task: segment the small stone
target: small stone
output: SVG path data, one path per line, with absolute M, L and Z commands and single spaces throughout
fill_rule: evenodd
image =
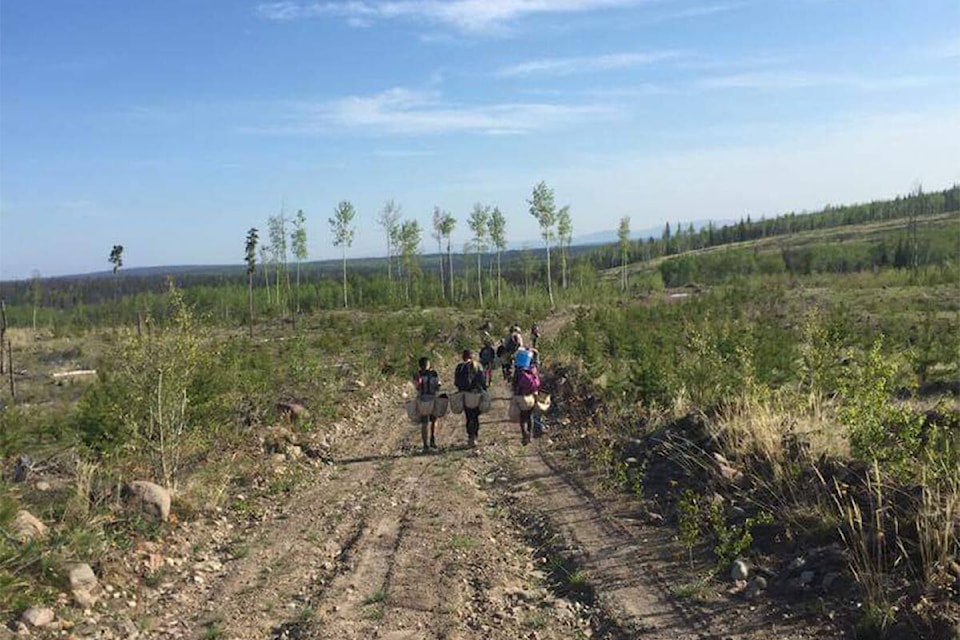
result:
M 805 587 L 812 583 L 816 575 L 814 571 L 805 571 L 801 573 L 799 580 L 799 585 Z
M 767 587 L 767 582 L 765 578 L 760 575 L 749 582 L 745 594 L 747 598 L 752 599 L 760 595 Z
M 35 484 L 35 488 L 39 491 L 44 492 L 51 490 L 51 486 L 49 482 L 43 481 L 39 481 Z
M 47 527 L 37 518 L 27 511 L 19 509 L 13 521 L 12 528 L 15 536 L 22 541 L 31 540 L 45 537 L 47 532 Z
M 13 481 L 18 483 L 26 481 L 33 467 L 33 459 L 27 454 L 21 454 L 18 458 L 14 466 Z
M 803 556 L 795 558 L 787 567 L 788 572 L 796 571 L 806 565 L 806 560 Z
M 44 607 L 32 607 L 23 612 L 21 617 L 22 621 L 31 626 L 39 628 L 48 626 L 54 620 L 55 614 L 52 609 Z
M 730 574 L 732 580 L 737 581 L 747 580 L 749 574 L 749 564 L 743 559 L 737 559 L 732 564 Z
M 101 587 L 95 574 L 88 564 L 82 563 L 74 563 L 66 566 L 67 575 L 74 599 L 78 605 L 84 608 L 89 608 L 94 606 L 99 599 Z
M 822 587 L 825 591 L 829 590 L 840 576 L 840 574 L 836 572 L 831 572 L 826 574 L 823 578 L 822 583 Z
M 301 447 L 297 445 L 292 445 L 287 447 L 286 455 L 289 459 L 294 460 L 300 460 L 303 456 L 303 451 Z

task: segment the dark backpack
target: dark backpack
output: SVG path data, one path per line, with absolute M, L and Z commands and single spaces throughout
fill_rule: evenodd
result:
M 517 372 L 516 387 L 518 391 L 521 395 L 532 395 L 538 393 L 540 386 L 540 378 L 529 369 L 522 369 Z
M 435 371 L 430 370 L 421 373 L 420 390 L 420 394 L 424 396 L 431 395 L 436 395 L 439 391 L 440 383 L 438 375 Z
M 479 356 L 481 363 L 486 365 L 492 363 L 496 356 L 495 352 L 492 346 L 486 345 L 481 350 Z
M 468 362 L 463 362 L 458 365 L 455 371 L 455 377 L 454 381 L 456 388 L 460 391 L 468 391 L 472 389 L 473 385 L 474 369 L 472 361 Z
M 514 354 L 517 350 L 519 346 L 515 338 L 515 334 L 511 333 L 504 341 L 504 350 L 506 354 L 510 355 Z

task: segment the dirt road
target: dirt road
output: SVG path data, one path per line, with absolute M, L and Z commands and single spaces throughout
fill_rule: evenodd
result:
M 149 638 L 190 638 L 477 639 L 558 638 L 803 638 L 819 632 L 736 612 L 696 609 L 670 596 L 669 562 L 659 544 L 670 536 L 666 528 L 651 529 L 619 518 L 558 468 L 544 438 L 522 448 L 516 426 L 505 422 L 506 388 L 497 387 L 493 411 L 482 419 L 479 449 L 468 450 L 461 416 L 447 416 L 440 429 L 438 454 L 419 454 L 419 430 L 406 423 L 400 389 L 383 393 L 365 406 L 364 419 L 331 444 L 334 462 L 306 470 L 300 482 L 272 508 L 236 521 L 225 515 L 219 528 L 190 537 L 190 569 L 182 570 L 137 605 L 139 615 L 153 617 Z

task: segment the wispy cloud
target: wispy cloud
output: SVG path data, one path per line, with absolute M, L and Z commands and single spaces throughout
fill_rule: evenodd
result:
M 502 77 L 518 77 L 552 75 L 567 75 L 632 68 L 680 58 L 689 55 L 683 51 L 665 50 L 659 51 L 605 54 L 596 56 L 538 59 L 507 66 L 498 70 L 495 75 Z
M 251 132 L 283 134 L 321 134 L 348 129 L 377 134 L 408 135 L 431 135 L 461 133 L 490 135 L 523 134 L 590 121 L 613 118 L 618 112 L 612 107 L 589 104 L 566 104 L 543 102 L 530 102 L 465 105 L 446 102 L 437 91 L 419 91 L 398 87 L 370 96 L 354 96 L 323 103 L 297 103 L 288 105 L 284 123 L 245 129 Z
M 352 0 L 341 2 L 299 2 L 290 0 L 257 5 L 257 13 L 270 20 L 285 21 L 331 16 L 340 17 L 358 24 L 368 24 L 374 20 L 406 19 L 431 21 L 451 26 L 463 31 L 479 33 L 495 30 L 512 21 L 525 16 L 553 13 L 579 13 L 596 10 L 626 7 L 649 3 L 655 0 L 381 0 Z
M 735 89 L 780 90 L 833 87 L 867 91 L 884 91 L 933 86 L 958 82 L 956 78 L 924 75 L 908 75 L 884 77 L 873 77 L 841 74 L 794 72 L 766 72 L 723 75 L 703 79 L 697 82 L 697 87 L 703 89 Z
M 698 18 L 724 13 L 740 9 L 746 6 L 747 2 L 726 2 L 722 3 L 718 3 L 699 5 L 693 6 L 664 13 L 654 18 L 657 22 Z

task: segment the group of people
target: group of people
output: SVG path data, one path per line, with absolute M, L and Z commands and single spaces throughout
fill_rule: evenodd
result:
M 499 362 L 504 379 L 511 387 L 515 401 L 519 398 L 528 399 L 536 395 L 540 388 L 539 355 L 537 348 L 541 332 L 539 324 L 534 324 L 531 330 L 530 346 L 526 347 L 519 325 L 514 325 L 495 349 L 488 335 L 478 355 L 469 349 L 464 350 L 454 373 L 454 385 L 458 392 L 474 397 L 486 393 L 492 382 L 493 371 Z M 434 398 L 439 394 L 441 385 L 438 373 L 432 367 L 429 358 L 421 357 L 418 363 L 418 371 L 414 379 L 419 399 Z M 532 436 L 539 434 L 534 429 L 533 415 L 536 405 L 528 402 L 519 403 L 517 418 L 520 424 L 522 444 L 527 445 Z M 469 447 L 475 447 L 479 436 L 479 419 L 482 409 L 480 404 L 464 403 L 465 425 Z M 436 439 L 437 415 L 431 414 L 420 417 L 421 435 L 424 453 L 437 448 Z

